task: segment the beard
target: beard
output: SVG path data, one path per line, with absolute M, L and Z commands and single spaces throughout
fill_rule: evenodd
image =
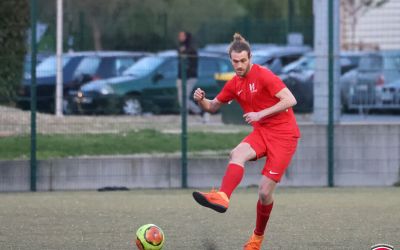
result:
M 245 69 L 241 68 L 237 69 L 235 69 L 235 71 L 237 75 L 242 77 L 244 76 L 249 72 L 251 64 L 249 64 Z

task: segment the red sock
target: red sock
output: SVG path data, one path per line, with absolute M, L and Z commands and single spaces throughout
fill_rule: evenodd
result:
M 225 174 L 222 180 L 222 185 L 221 183 L 220 191 L 224 192 L 228 197 L 229 198 L 234 190 L 239 184 L 241 181 L 244 174 L 244 167 L 241 166 L 233 163 L 230 163 L 227 167 Z
M 258 200 L 257 207 L 257 212 L 256 227 L 253 233 L 259 236 L 263 236 L 266 228 L 267 223 L 269 219 L 271 211 L 272 211 L 273 203 L 266 205 L 261 204 L 260 200 Z

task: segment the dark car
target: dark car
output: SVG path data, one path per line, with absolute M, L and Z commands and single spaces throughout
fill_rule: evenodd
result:
M 64 98 L 63 102 L 64 108 L 64 112 L 70 112 L 68 98 L 68 92 L 78 90 L 81 85 L 94 79 L 102 79 L 117 76 L 142 57 L 150 54 L 143 52 L 102 51 L 97 52 L 76 52 L 63 54 L 63 88 Z M 39 111 L 50 112 L 54 112 L 55 103 L 56 73 L 56 56 L 53 55 L 48 57 L 37 66 L 36 70 L 37 96 L 37 107 Z M 18 92 L 18 100 L 17 105 L 24 109 L 30 109 L 30 98 L 31 78 L 28 74 Z
M 311 48 L 307 46 L 288 46 L 268 45 L 260 46 L 255 51 L 252 44 L 252 58 L 251 56 L 252 63 L 258 64 L 267 68 L 276 74 L 280 74 L 284 67 L 298 60 L 303 56 L 309 52 Z M 222 86 L 229 80 L 237 74 L 234 71 L 225 73 L 221 72 L 215 75 L 215 79 L 220 86 Z
M 385 107 L 382 102 L 381 96 L 382 94 L 382 89 L 386 84 L 391 83 L 399 79 L 400 79 L 400 51 L 383 51 L 381 52 L 377 52 L 369 53 L 361 57 L 358 69 L 352 71 L 343 76 L 342 81 L 348 88 L 349 90 L 343 100 L 345 103 L 347 109 L 357 109 L 361 107 L 369 109 L 381 109 Z
M 313 110 L 314 91 L 313 90 L 314 82 L 315 64 L 316 60 L 314 53 L 308 53 L 297 61 L 290 64 L 283 68 L 280 78 L 284 81 L 286 85 L 291 91 L 298 101 L 296 106 L 294 106 L 294 112 L 300 112 L 305 113 L 312 112 Z M 357 67 L 359 62 L 359 59 L 362 53 L 360 52 L 342 52 L 340 56 L 340 73 L 343 74 Z
M 90 82 L 82 86 L 76 96 L 74 103 L 82 113 L 121 113 L 131 115 L 138 115 L 143 112 L 160 113 L 178 113 L 179 109 L 177 98 L 176 84 L 178 69 L 178 59 L 175 51 L 167 51 L 156 55 L 143 58 L 124 72 L 122 76 L 103 80 L 98 80 Z M 219 89 L 214 79 L 215 72 L 225 72 L 233 70 L 231 64 L 227 57 L 223 57 L 208 53 L 200 52 L 199 55 L 197 87 L 201 87 L 206 91 L 209 98 L 213 98 L 218 93 Z
M 276 74 L 280 74 L 283 68 L 287 65 L 295 61 L 296 61 L 312 49 L 308 46 L 281 46 L 269 44 L 261 45 L 260 43 L 259 46 L 254 49 L 252 44 L 252 62 L 260 65 L 265 67 L 269 69 Z M 227 81 L 232 78 L 235 74 L 235 72 L 231 72 L 225 73 L 221 72 L 215 76 L 216 81 L 220 84 Z M 208 50 L 212 51 L 211 49 Z
M 31 54 L 27 54 L 25 57 L 24 62 L 24 78 L 30 78 L 31 74 L 31 65 L 32 63 L 31 58 Z M 41 63 L 43 61 L 48 57 L 53 55 L 47 52 L 39 52 L 36 57 L 36 63 L 37 65 Z
M 204 48 L 200 49 L 201 52 L 219 54 L 227 57 L 230 44 L 228 43 L 216 43 L 214 44 L 207 44 Z M 251 46 L 252 51 L 263 50 L 273 48 L 275 48 L 279 46 L 275 44 L 259 43 L 252 43 Z

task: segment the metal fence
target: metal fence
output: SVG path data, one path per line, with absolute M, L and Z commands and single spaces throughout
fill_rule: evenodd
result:
M 32 47 L 28 46 L 21 79 L 9 95 L 2 92 L 0 110 L 0 191 L 26 191 L 32 189 L 32 181 L 37 190 L 93 189 L 107 187 L 179 187 L 184 186 L 183 176 L 187 175 L 187 186 L 218 186 L 226 164 L 230 148 L 241 141 L 231 142 L 228 137 L 243 136 L 251 129 L 240 122 L 242 115 L 234 104 L 208 117 L 189 113 L 187 117 L 180 115 L 176 86 L 177 58 L 173 56 L 171 63 L 165 63 L 165 74 L 156 74 L 147 82 L 139 82 L 136 76 L 123 73 L 141 59 L 161 53 L 174 55 L 177 45 L 176 37 L 180 30 L 191 30 L 201 55 L 199 61 L 199 74 L 207 76 L 207 82 L 199 79 L 200 83 L 217 93 L 232 70 L 226 50 L 234 32 L 241 32 L 253 45 L 254 59 L 259 55 L 262 63 L 279 75 L 299 101 L 295 109 L 303 135 L 298 151 L 282 185 L 326 186 L 327 145 L 325 125 L 315 124 L 313 119 L 315 63 L 320 56 L 312 52 L 314 37 L 314 20 L 303 13 L 312 13 L 312 1 L 281 1 L 284 7 L 275 9 L 276 14 L 266 9 L 264 17 L 254 9 L 241 7 L 234 1 L 233 6 L 215 4 L 215 9 L 199 8 L 212 1 L 192 1 L 194 11 L 183 0 L 177 8 L 170 8 L 166 1 L 155 1 L 153 6 L 135 0 L 136 10 L 126 1 L 102 1 L 111 2 L 108 10 L 64 0 L 63 57 L 63 82 L 62 115 L 56 115 L 56 9 L 54 3 L 38 0 L 37 11 L 38 31 L 36 81 L 36 111 L 31 109 L 32 99 L 31 57 Z M 381 25 L 388 26 L 398 23 L 397 15 L 391 15 L 393 9 L 400 10 L 399 1 L 391 0 L 381 6 L 369 9 L 357 20 L 358 26 L 353 27 L 351 16 L 341 17 L 342 53 L 339 58 L 341 65 L 340 91 L 340 98 L 344 112 L 358 110 L 400 110 L 398 42 L 400 35 L 394 31 L 389 35 L 380 35 L 385 29 L 364 25 L 382 17 Z M 379 118 L 376 127 L 355 114 L 357 127 L 336 125 L 335 159 L 336 181 L 337 185 L 393 185 L 399 178 L 400 135 L 398 122 L 382 125 L 386 121 Z M 182 140 L 199 138 L 209 139 L 205 134 L 215 133 L 215 138 L 232 146 L 215 151 L 212 140 L 198 148 L 190 143 L 188 147 L 187 174 L 181 169 L 181 144 L 182 119 L 187 119 L 189 135 Z M 116 100 L 108 100 L 104 107 L 102 97 L 118 93 L 111 87 L 128 78 L 124 85 L 151 84 L 152 88 L 140 93 L 133 92 Z M 257 184 L 260 165 L 252 165 L 242 186 Z M 158 137 L 158 144 L 166 145 L 154 154 L 147 142 Z M 383 70 L 368 70 L 361 65 L 374 67 L 378 65 L 373 60 L 382 60 Z M 372 137 L 379 142 L 373 145 L 364 139 L 370 136 L 370 131 L 376 131 Z M 159 61 L 155 60 L 140 70 L 149 72 Z M 100 103 L 99 107 L 85 109 L 94 99 Z M 390 59 L 391 66 L 385 70 L 386 58 Z M 206 50 L 207 45 L 218 49 L 211 52 Z M 157 99 L 160 103 L 156 105 L 148 101 Z M 0 55 L 0 62 L 8 59 Z M 383 161 L 384 168 L 376 168 Z M 363 176 L 363 181 L 358 181 L 357 176 Z M 293 48 L 302 49 L 294 54 Z M 138 144 L 148 149 L 144 152 Z M 216 168 L 206 167 L 203 162 Z
M 363 111 L 374 110 L 379 112 L 390 110 L 399 110 L 398 93 L 400 61 L 399 57 L 400 49 L 398 45 L 400 40 L 400 34 L 397 29 L 393 29 L 393 25 L 400 20 L 397 14 L 400 9 L 400 3 L 397 1 L 375 1 L 370 6 L 351 4 L 343 1 L 341 7 L 342 28 L 341 35 L 343 47 L 347 49 L 360 49 L 366 52 L 359 61 L 359 67 L 351 73 L 349 73 L 342 78 L 342 82 L 346 90 L 344 102 L 346 108 Z
M 350 109 L 367 110 L 400 110 L 399 102 L 400 70 L 400 51 L 392 51 L 378 52 L 367 54 L 360 59 L 360 65 L 357 70 L 345 76 L 343 82 L 349 85 L 348 101 Z

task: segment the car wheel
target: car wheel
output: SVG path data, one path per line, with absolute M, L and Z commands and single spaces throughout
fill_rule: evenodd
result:
M 142 114 L 142 106 L 138 97 L 136 96 L 128 96 L 126 97 L 125 97 L 123 102 L 122 109 L 123 114 L 130 115 L 138 115 Z

